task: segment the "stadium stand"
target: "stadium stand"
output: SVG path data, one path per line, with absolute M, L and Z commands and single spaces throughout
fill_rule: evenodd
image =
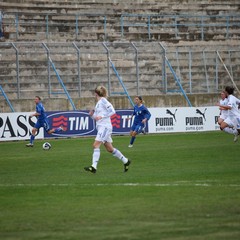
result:
M 34 1 L 28 0 L 1 0 L 0 9 L 4 14 L 3 24 L 4 30 L 4 40 L 0 45 L 0 83 L 10 99 L 28 99 L 37 94 L 47 98 L 63 98 L 63 91 L 49 59 L 51 59 L 58 73 L 72 98 L 84 98 L 89 96 L 93 87 L 100 83 L 108 85 L 111 96 L 120 96 L 124 94 L 118 78 L 112 69 L 109 60 L 111 59 L 126 87 L 131 96 L 138 94 L 146 96 L 156 96 L 170 94 L 179 94 L 179 87 L 176 81 L 176 77 L 187 94 L 218 94 L 219 90 L 232 80 L 239 86 L 240 57 L 239 53 L 240 21 L 240 2 L 235 0 L 224 2 L 217 0 L 208 1 L 182 0 L 177 1 L 135 0 L 84 0 L 80 1 L 72 0 L 49 1 L 43 0 Z M 174 74 L 164 60 L 165 54 L 173 70 Z

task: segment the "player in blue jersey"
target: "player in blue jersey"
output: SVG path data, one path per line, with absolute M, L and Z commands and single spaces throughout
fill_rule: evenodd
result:
M 135 104 L 134 109 L 131 118 L 134 116 L 135 116 L 134 121 L 131 128 L 130 134 L 131 138 L 130 143 L 128 147 L 133 147 L 133 144 L 135 140 L 137 134 L 141 133 L 144 129 L 147 121 L 150 119 L 151 115 L 147 108 L 144 106 L 142 97 L 140 96 L 136 96 L 134 100 L 136 105 Z
M 37 119 L 37 121 L 34 126 L 32 130 L 32 133 L 30 139 L 30 143 L 26 144 L 27 147 L 33 147 L 35 136 L 39 128 L 40 129 L 42 126 L 48 134 L 50 134 L 64 130 L 63 127 L 56 128 L 50 129 L 50 127 L 45 111 L 45 109 L 41 101 L 41 98 L 38 96 L 36 96 L 35 99 L 36 108 L 36 112 L 30 115 L 30 117 L 34 117 L 34 115 Z

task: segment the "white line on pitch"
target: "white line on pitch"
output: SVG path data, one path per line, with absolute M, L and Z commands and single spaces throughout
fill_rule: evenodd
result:
M 236 187 L 236 188 L 240 187 L 240 185 L 238 184 L 228 184 L 214 183 L 206 182 L 208 183 L 200 182 L 191 182 L 185 181 L 183 182 L 163 183 L 106 183 L 86 184 L 79 184 L 63 183 L 35 184 L 22 183 L 4 184 L 0 184 L 0 187 L 68 187 L 89 186 L 120 186 L 141 187 L 176 187 L 174 186 L 185 187 L 189 186 L 192 187 Z

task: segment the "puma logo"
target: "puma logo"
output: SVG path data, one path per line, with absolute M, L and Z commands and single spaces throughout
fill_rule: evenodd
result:
M 167 114 L 170 114 L 174 119 L 176 123 L 176 117 L 175 117 L 177 109 L 176 109 L 174 113 L 172 113 L 168 108 L 166 111 Z
M 196 109 L 196 113 L 202 115 L 205 121 L 206 121 L 205 114 L 205 113 L 207 109 L 206 107 L 203 113 L 198 109 Z

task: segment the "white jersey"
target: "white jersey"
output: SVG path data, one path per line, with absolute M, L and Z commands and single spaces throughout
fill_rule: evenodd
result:
M 111 119 L 110 117 L 115 114 L 115 110 L 111 103 L 105 98 L 103 97 L 101 98 L 100 98 L 95 107 L 95 109 L 94 113 L 92 117 L 95 118 L 96 116 L 100 116 L 103 118 L 97 121 L 96 122 L 96 126 L 98 130 L 98 126 L 103 126 L 107 128 L 112 129 Z
M 231 118 L 240 117 L 240 113 L 238 107 L 238 106 L 240 102 L 240 100 L 234 96 L 233 95 L 229 95 L 228 98 L 228 104 L 226 104 L 232 108 L 228 110 L 228 117 Z
M 222 119 L 226 119 L 228 115 L 228 110 L 221 110 L 220 113 L 220 118 Z M 229 105 L 228 104 L 228 98 L 224 98 L 226 99 L 222 99 L 219 101 L 220 105 L 225 106 Z

